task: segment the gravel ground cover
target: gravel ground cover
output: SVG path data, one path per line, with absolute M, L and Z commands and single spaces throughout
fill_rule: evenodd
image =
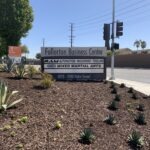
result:
M 114 111 L 108 109 L 109 104 L 115 97 L 110 87 L 111 83 L 97 82 L 55 82 L 51 88 L 42 90 L 37 88 L 36 87 L 40 81 L 40 77 L 37 77 L 31 80 L 29 79 L 24 79 L 18 80 L 11 78 L 9 74 L 0 72 L 0 79 L 5 81 L 10 89 L 11 90 L 18 90 L 20 95 L 23 96 L 23 101 L 16 106 L 16 108 L 10 109 L 0 114 L 0 129 L 8 125 L 11 127 L 5 131 L 0 131 L 0 150 L 14 150 L 18 149 L 31 150 L 127 150 L 131 149 L 127 141 L 129 135 L 134 130 L 140 131 L 144 138 L 145 146 L 141 149 L 150 150 L 150 98 L 141 93 L 135 91 L 139 99 L 133 99 L 131 93 L 128 93 L 128 88 L 120 88 L 120 86 L 116 84 L 115 85 L 117 92 L 121 97 L 118 107 L 118 110 Z M 91 128 L 94 133 L 95 139 L 93 143 L 88 145 L 79 142 L 81 132 L 85 128 Z M 139 111 L 136 107 L 141 103 L 146 107 L 144 112 L 146 120 L 146 125 L 139 125 L 133 120 Z M 113 114 L 116 117 L 117 123 L 112 126 L 105 123 L 104 120 L 109 114 Z M 62 126 L 60 129 L 56 130 L 55 125 L 57 121 L 60 121 Z M 17 120 L 25 116 L 29 119 L 24 123 L 20 122 Z

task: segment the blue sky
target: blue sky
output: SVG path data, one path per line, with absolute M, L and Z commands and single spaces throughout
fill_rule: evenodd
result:
M 49 47 L 56 46 L 70 46 L 69 40 L 70 30 L 70 22 L 74 23 L 74 35 L 75 37 L 73 46 L 104 46 L 103 35 L 103 24 L 112 22 L 111 16 L 112 6 L 112 0 L 51 0 L 30 0 L 30 3 L 33 8 L 34 14 L 34 19 L 33 28 L 29 32 L 27 37 L 22 39 L 22 44 L 27 45 L 30 51 L 29 57 L 35 57 L 36 53 L 40 52 L 40 48 L 42 45 L 42 39 L 45 38 L 45 46 Z M 120 37 L 120 39 L 116 39 L 116 42 L 119 42 L 121 48 L 130 47 L 128 48 L 134 49 L 133 44 L 136 39 L 146 40 L 148 48 L 150 44 L 150 28 L 149 30 L 150 24 L 150 1 L 148 0 L 116 0 L 116 20 L 124 21 L 124 36 Z

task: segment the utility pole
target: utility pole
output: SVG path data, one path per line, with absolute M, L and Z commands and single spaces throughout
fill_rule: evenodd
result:
M 70 44 L 71 44 L 70 46 L 72 49 L 73 45 L 73 38 L 74 38 L 73 34 L 74 28 L 74 24 L 72 22 L 70 25 L 71 36 L 70 34 Z
M 45 46 L 45 39 L 44 37 L 42 41 L 43 45 L 43 49 Z
M 111 63 L 111 75 L 110 80 L 114 80 L 115 79 L 114 70 L 114 59 L 115 51 L 114 47 L 115 39 L 115 0 L 113 0 L 113 4 L 112 15 L 112 46 L 111 44 L 112 50 Z

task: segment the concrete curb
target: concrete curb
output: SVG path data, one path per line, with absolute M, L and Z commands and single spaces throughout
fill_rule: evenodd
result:
M 124 83 L 127 87 L 131 87 L 140 92 L 146 95 L 150 95 L 150 84 L 139 82 L 127 80 L 116 78 L 118 79 L 113 80 L 114 82 L 119 84 Z

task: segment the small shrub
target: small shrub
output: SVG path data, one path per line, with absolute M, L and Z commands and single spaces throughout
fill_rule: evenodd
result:
M 148 99 L 150 97 L 146 95 L 143 96 L 144 99 Z
M 140 132 L 134 131 L 129 135 L 128 140 L 128 141 L 130 145 L 131 146 L 135 149 L 136 149 L 140 148 L 144 146 L 144 140 L 143 136 L 141 136 Z
M 55 127 L 55 129 L 60 129 L 62 126 L 61 122 L 59 121 L 57 121 Z
M 10 125 L 6 125 L 3 127 L 3 131 L 6 131 L 12 128 L 11 127 Z
M 22 101 L 22 98 L 17 100 L 13 101 L 12 97 L 19 92 L 17 91 L 8 92 L 8 88 L 5 83 L 1 81 L 0 84 L 0 111 L 3 111 L 4 109 L 4 111 L 8 109 L 9 108 L 13 107 L 14 106 L 18 103 Z
M 19 144 L 17 145 L 16 146 L 17 149 L 22 149 L 23 148 L 23 144 Z
M 125 88 L 125 84 L 123 83 L 121 83 L 120 86 L 120 88 Z
M 110 88 L 115 88 L 115 86 L 114 82 L 111 82 Z
M 133 93 L 134 90 L 131 86 L 128 91 L 128 93 Z
M 113 100 L 109 105 L 108 108 L 111 110 L 116 110 L 120 107 L 118 107 L 118 102 L 117 102 Z
M 25 65 L 21 64 L 17 66 L 16 66 L 12 72 L 12 75 L 17 78 L 19 79 L 23 79 L 27 74 L 26 70 L 25 69 Z
M 30 79 L 34 78 L 33 77 L 37 72 L 36 68 L 33 66 L 29 65 L 27 68 L 27 71 Z
M 28 118 L 29 117 L 25 116 L 23 117 L 19 119 L 18 118 L 18 122 L 23 123 L 27 123 L 28 119 Z
M 121 96 L 117 94 L 116 93 L 114 100 L 117 101 L 121 101 Z
M 140 113 L 136 116 L 135 121 L 135 122 L 139 124 L 140 125 L 146 125 L 145 117 L 144 114 Z
M 80 142 L 84 144 L 90 144 L 94 141 L 95 137 L 91 128 L 85 128 L 81 134 L 80 138 Z
M 137 108 L 137 110 L 142 111 L 146 110 L 145 109 L 145 108 L 144 104 L 139 104 Z
M 53 76 L 46 73 L 43 73 L 42 76 L 41 86 L 45 89 L 49 88 L 50 86 L 51 88 L 51 84 L 52 85 L 54 81 Z
M 106 116 L 106 119 L 103 121 L 110 125 L 115 125 L 117 122 L 114 115 L 110 114 L 110 116 L 109 114 L 107 118 Z
M 10 133 L 11 137 L 15 137 L 16 135 L 17 134 L 13 131 Z
M 104 80 L 103 83 L 106 84 L 109 82 L 106 80 Z
M 137 98 L 138 100 L 138 97 L 136 93 L 133 93 L 132 96 L 132 98 L 136 100 Z
M 5 65 L 4 64 L 0 64 L 0 72 L 2 71 L 6 71 L 4 69 Z
M 114 87 L 111 92 L 113 94 L 117 94 L 117 88 Z

